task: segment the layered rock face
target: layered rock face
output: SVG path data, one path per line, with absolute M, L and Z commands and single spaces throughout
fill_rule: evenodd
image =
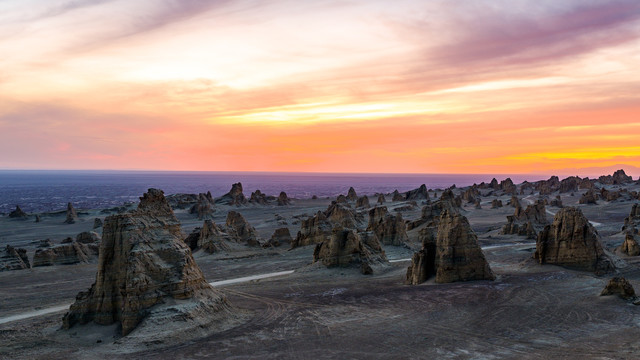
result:
M 562 193 L 568 193 L 575 192 L 579 190 L 579 183 L 583 180 L 578 177 L 569 177 L 562 180 L 559 185 L 559 192 Z
M 595 192 L 594 189 L 590 189 L 585 193 L 583 194 L 579 201 L 579 204 L 597 204 L 598 196 Z
M 422 250 L 414 255 L 411 266 L 407 268 L 406 283 L 411 284 L 417 284 L 424 281 L 435 274 L 435 282 L 444 283 L 460 281 L 485 280 L 494 280 L 495 277 L 489 266 L 479 245 L 477 238 L 468 221 L 463 215 L 445 210 L 440 218 L 435 242 L 424 241 Z
M 426 227 L 437 227 L 441 214 L 446 210 L 452 213 L 457 213 L 460 209 L 460 205 L 456 200 L 451 190 L 447 189 L 442 194 L 439 200 L 424 206 L 420 218 L 407 224 L 407 230 L 411 230 L 420 226 L 426 224 Z
M 33 267 L 60 265 L 71 265 L 81 263 L 89 263 L 98 257 L 99 247 L 96 243 L 82 243 L 75 241 L 71 241 L 55 246 L 37 249 L 33 258 Z
M 635 291 L 632 285 L 623 277 L 615 277 L 610 280 L 602 291 L 600 295 L 601 296 L 617 295 L 622 298 L 626 300 L 634 299 L 636 296 Z
M 78 216 L 76 211 L 71 203 L 69 202 L 67 206 L 66 217 L 65 223 L 70 224 L 72 224 L 76 222 L 77 219 L 78 221 Z
M 234 205 L 238 206 L 246 204 L 247 200 L 243 193 L 242 183 L 238 183 L 232 184 L 232 188 L 229 192 L 218 199 L 216 199 L 216 203 L 228 205 Z
M 331 267 L 347 267 L 358 266 L 363 274 L 373 274 L 372 264 L 382 263 L 387 261 L 385 253 L 377 239 L 372 233 L 363 232 L 359 233 L 353 229 L 346 229 L 339 227 L 332 229 L 332 235 L 325 241 L 316 245 L 313 256 L 314 262 L 321 261 L 324 266 Z
M 601 274 L 614 270 L 613 264 L 604 252 L 599 240 L 599 235 L 580 210 L 574 207 L 565 207 L 556 214 L 552 224 L 546 226 L 538 235 L 534 257 L 541 264 L 554 264 L 577 270 L 590 271 Z
M 359 198 L 358 199 L 356 205 L 357 208 L 368 208 L 370 207 L 369 198 L 365 195 Z
M 366 230 L 374 233 L 380 243 L 387 245 L 401 246 L 406 242 L 408 238 L 406 230 L 406 226 L 401 214 L 399 212 L 394 216 L 389 213 L 386 206 L 377 206 L 369 211 L 369 222 Z
M 15 248 L 9 245 L 7 245 L 4 250 L 0 254 L 0 271 L 17 270 L 28 269 L 30 266 L 26 250 L 21 248 Z
M 214 211 L 215 203 L 213 198 L 210 192 L 205 193 L 199 193 L 198 196 L 197 203 L 193 205 L 190 209 L 190 214 L 196 214 L 199 220 L 212 218 Z
M 24 219 L 28 218 L 28 215 L 17 205 L 16 204 L 16 209 L 8 214 L 9 218 L 18 219 Z
M 349 201 L 353 201 L 353 202 L 357 201 L 358 197 L 356 192 L 354 188 L 352 187 L 350 187 L 347 194 L 346 199 Z
M 528 205 L 526 209 L 517 206 L 513 216 L 507 216 L 507 224 L 502 229 L 501 233 L 507 235 L 515 235 L 526 236 L 534 240 L 537 236 L 537 231 L 543 227 L 547 222 L 545 206 L 543 200 L 538 200 L 533 205 Z
M 281 192 L 278 197 L 277 201 L 277 205 L 279 206 L 283 206 L 290 205 L 291 201 L 290 200 L 285 192 Z
M 79 293 L 75 302 L 64 316 L 63 326 L 66 330 L 77 323 L 84 324 L 90 322 L 105 325 L 120 323 L 123 336 L 129 334 L 144 318 L 150 309 L 156 305 L 163 303 L 165 298 L 173 298 L 179 300 L 190 299 L 194 302 L 199 301 L 201 305 L 200 317 L 208 311 L 216 312 L 226 307 L 226 300 L 206 282 L 202 273 L 192 257 L 191 250 L 182 240 L 180 225 L 164 196 L 162 190 L 150 189 L 142 198 L 137 210 L 130 213 L 110 216 L 105 219 L 103 238 L 101 245 L 96 280 L 88 291 Z
M 236 242 L 243 243 L 250 246 L 260 246 L 257 233 L 254 227 L 252 227 L 240 213 L 234 211 L 230 211 L 227 216 L 226 222 L 227 232 L 233 239 L 236 239 Z

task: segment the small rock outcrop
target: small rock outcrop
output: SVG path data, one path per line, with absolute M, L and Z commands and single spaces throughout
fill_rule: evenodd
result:
M 357 201 L 358 197 L 356 192 L 354 188 L 352 187 L 350 187 L 347 194 L 346 199 L 349 201 L 353 201 L 353 202 Z
M 71 202 L 69 202 L 67 206 L 66 217 L 65 223 L 67 224 L 71 224 L 75 223 L 78 219 L 78 215 Z
M 277 199 L 277 205 L 280 206 L 285 206 L 290 205 L 291 202 L 286 193 L 284 191 L 280 193 Z
M 87 231 L 85 232 L 79 233 L 76 237 L 75 241 L 79 242 L 77 243 L 88 244 L 98 243 L 102 240 L 101 235 L 93 231 Z
M 406 283 L 415 285 L 428 279 L 431 275 L 435 275 L 435 282 L 440 283 L 445 283 L 461 281 L 484 280 L 494 280 L 495 277 L 486 260 L 478 242 L 477 236 L 473 231 L 466 217 L 458 213 L 453 213 L 446 210 L 441 215 L 438 227 L 435 242 L 424 241 L 422 250 L 412 257 L 412 264 L 407 268 Z
M 14 248 L 13 246 L 7 245 L 4 250 L 0 254 L 0 271 L 17 270 L 28 269 L 30 266 L 26 250 L 21 248 Z
M 429 200 L 429 197 L 428 190 L 425 184 L 423 184 L 418 188 L 413 190 L 407 191 L 405 198 L 405 200 L 416 200 L 414 201 L 423 200 Z
M 33 259 L 33 267 L 60 265 L 71 265 L 81 263 L 89 263 L 96 259 L 98 255 L 99 246 L 96 244 L 86 244 L 73 241 L 70 242 L 66 241 L 64 243 L 50 247 L 36 249 Z
M 226 194 L 219 198 L 214 201 L 217 203 L 228 205 L 233 205 L 238 206 L 243 205 L 247 203 L 247 199 L 243 193 L 243 189 L 242 184 L 239 182 L 232 184 L 231 190 Z
M 386 206 L 377 206 L 369 211 L 369 222 L 366 230 L 374 233 L 380 243 L 387 245 L 401 246 L 404 245 L 408 238 L 406 230 L 406 226 L 401 214 L 399 212 L 394 216 L 389 213 Z
M 230 211 L 227 216 L 226 221 L 227 232 L 236 242 L 243 243 L 249 246 L 260 246 L 257 233 L 254 227 L 250 225 L 246 219 L 239 213 L 234 211 Z
M 620 170 L 615 171 L 613 175 L 600 176 L 598 180 L 601 184 L 610 185 L 616 185 L 629 183 L 633 182 L 632 176 L 627 176 L 623 169 L 618 169 Z
M 503 203 L 502 201 L 498 199 L 494 199 L 493 201 L 492 199 L 491 207 L 492 209 L 501 208 L 503 207 Z
M 263 194 L 259 189 L 254 192 L 252 192 L 250 196 L 249 203 L 261 205 L 267 205 L 268 203 L 266 195 L 264 194 Z
M 271 237 L 267 242 L 263 244 L 263 247 L 277 247 L 282 245 L 285 243 L 290 244 L 293 240 L 290 233 L 289 229 L 285 227 L 276 229 Z
M 633 204 L 629 215 L 624 220 L 624 224 L 622 228 L 623 231 L 632 233 L 633 234 L 637 233 L 636 227 L 640 222 L 640 204 Z
M 517 196 L 516 195 L 512 195 L 512 196 L 508 203 L 511 207 L 517 208 L 521 208 L 521 205 L 519 200 Z
M 348 204 L 335 201 L 323 212 L 319 210 L 314 216 L 301 220 L 301 228 L 296 237 L 291 244 L 291 248 L 319 243 L 328 239 L 331 236 L 333 227 L 340 227 L 348 229 L 357 229 L 362 220 L 360 215 L 355 212 Z
M 356 206 L 358 208 L 368 208 L 370 207 L 369 198 L 365 195 L 357 199 Z
M 614 270 L 612 262 L 604 252 L 599 240 L 599 235 L 583 214 L 580 209 L 573 207 L 565 207 L 556 214 L 552 224 L 546 226 L 538 235 L 536 242 L 536 249 L 534 257 L 541 264 L 554 264 L 577 270 L 590 271 L 600 275 Z
M 209 219 L 204 221 L 203 226 L 195 228 L 187 237 L 185 241 L 192 251 L 202 250 L 208 253 L 213 253 L 230 250 L 228 243 L 234 241 L 228 233 L 213 222 L 214 221 Z
M 372 265 L 379 264 L 387 262 L 386 254 L 375 236 L 371 233 L 364 232 L 360 233 L 353 229 L 346 229 L 339 227 L 332 229 L 332 235 L 325 241 L 316 245 L 313 256 L 313 262 L 321 261 L 326 267 L 359 267 L 362 274 L 368 275 L 373 273 Z
M 633 234 L 629 233 L 628 232 L 625 236 L 625 240 L 619 249 L 622 252 L 629 256 L 636 256 L 640 255 L 640 246 L 636 240 Z
M 579 204 L 597 204 L 598 196 L 594 190 L 595 189 L 589 189 L 588 191 L 583 194 L 579 200 Z
M 604 296 L 617 295 L 623 299 L 627 300 L 631 300 L 636 298 L 635 290 L 628 280 L 623 277 L 614 277 L 609 280 L 607 284 L 599 296 Z
M 395 202 L 400 201 L 404 201 L 404 197 L 397 191 L 399 190 L 394 190 L 394 192 L 392 194 L 392 201 Z
M 378 204 L 382 204 L 386 203 L 386 199 L 384 195 L 385 194 L 379 194 L 377 200 L 377 202 Z
M 196 318 L 212 318 L 229 307 L 225 298 L 211 287 L 206 281 L 200 269 L 195 262 L 189 248 L 182 240 L 180 224 L 166 200 L 162 191 L 150 188 L 141 199 L 138 209 L 130 213 L 109 216 L 105 219 L 103 238 L 101 243 L 96 280 L 89 290 L 80 292 L 63 319 L 63 328 L 68 329 L 78 323 L 83 324 L 93 322 L 103 325 L 119 323 L 122 335 L 128 335 L 150 312 L 152 317 L 164 307 L 169 307 L 169 312 L 159 315 L 158 321 L 185 321 Z M 167 299 L 182 300 L 180 306 L 173 306 Z
M 97 229 L 103 226 L 103 223 L 101 219 L 99 218 L 95 218 L 94 220 L 93 229 Z
M 551 200 L 550 205 L 551 206 L 561 208 L 563 208 L 563 203 L 561 198 L 560 195 L 558 195 L 553 199 Z
M 16 205 L 16 209 L 10 212 L 8 216 L 13 219 L 24 219 L 28 218 L 28 214 L 23 211 L 18 205 Z
M 198 196 L 197 203 L 193 205 L 190 209 L 190 214 L 196 214 L 199 220 L 210 219 L 213 217 L 214 210 L 215 204 L 214 200 L 210 192 L 205 193 L 199 193 Z

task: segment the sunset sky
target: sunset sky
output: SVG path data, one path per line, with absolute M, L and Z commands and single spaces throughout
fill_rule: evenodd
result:
M 540 173 L 563 169 L 627 164 L 640 167 L 640 0 L 490 0 L 355 1 L 55 0 L 2 0 L 0 10 L 0 169 L 103 169 L 432 173 Z

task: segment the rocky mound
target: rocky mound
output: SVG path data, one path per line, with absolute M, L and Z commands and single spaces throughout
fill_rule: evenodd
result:
M 561 208 L 563 207 L 563 203 L 561 198 L 560 195 L 557 195 L 552 201 L 551 199 L 550 206 Z
M 377 202 L 378 204 L 382 204 L 386 203 L 386 199 L 384 195 L 385 194 L 379 194 L 377 200 Z
M 556 214 L 552 224 L 546 226 L 538 235 L 534 257 L 541 264 L 553 264 L 584 271 L 592 271 L 599 275 L 614 270 L 613 264 L 604 252 L 599 240 L 599 235 L 580 210 L 574 207 L 565 207 Z
M 633 234 L 629 233 L 628 232 L 625 236 L 625 240 L 621 246 L 620 245 L 619 250 L 627 255 L 632 256 L 636 256 L 640 255 L 640 246 L 636 240 Z
M 598 196 L 594 190 L 595 189 L 590 189 L 582 195 L 579 201 L 579 204 L 597 204 Z
M 366 232 L 360 233 L 353 229 L 346 229 L 339 227 L 332 229 L 332 235 L 325 241 L 316 245 L 313 256 L 313 262 L 321 261 L 326 267 L 359 267 L 362 274 L 372 274 L 373 270 L 372 265 L 387 262 L 386 255 L 380 244 L 374 235 Z
M 99 250 L 99 246 L 94 243 L 87 244 L 74 241 L 70 241 L 59 245 L 37 249 L 33 258 L 33 267 L 60 265 L 71 265 L 81 263 L 90 263 L 98 257 Z
M 508 205 L 515 208 L 520 208 L 522 207 L 518 198 L 516 195 L 512 195 L 511 199 L 509 200 Z
M 609 185 L 613 185 L 624 184 L 633 182 L 632 176 L 627 176 L 624 170 L 621 169 L 616 171 L 613 175 L 600 176 L 598 180 L 601 184 Z
M 214 201 L 217 203 L 228 205 L 234 205 L 238 206 L 246 204 L 247 200 L 243 193 L 242 183 L 238 182 L 239 183 L 232 184 L 231 190 L 226 194 L 219 198 Z
M 404 201 L 404 197 L 399 193 L 397 189 L 392 193 L 392 201 L 395 202 L 400 201 Z
M 7 245 L 4 250 L 0 254 L 0 271 L 17 270 L 28 269 L 30 266 L 26 250 L 21 248 L 15 248 L 9 245 Z
M 277 201 L 277 205 L 279 206 L 283 206 L 290 205 L 291 201 L 290 200 L 285 192 L 281 192 L 278 197 Z
M 633 204 L 629 216 L 624 219 L 624 224 L 622 228 L 623 231 L 629 232 L 633 234 L 637 233 L 636 227 L 640 222 L 640 205 L 636 204 Z
M 266 195 L 261 192 L 260 190 L 256 190 L 256 191 L 251 193 L 249 201 L 249 203 L 261 205 L 266 205 L 268 204 Z
M 75 223 L 78 219 L 78 215 L 71 202 L 69 202 L 67 206 L 66 216 L 65 223 L 70 224 L 71 224 Z
M 63 320 L 63 328 L 68 329 L 78 323 L 84 324 L 92 321 L 100 325 L 120 324 L 122 335 L 128 335 L 149 314 L 160 310 L 156 307 L 170 307 L 168 321 L 185 321 L 196 318 L 212 320 L 219 312 L 228 308 L 225 298 L 217 292 L 206 282 L 202 273 L 192 257 L 191 250 L 182 240 L 180 225 L 164 196 L 162 190 L 150 189 L 143 196 L 137 209 L 131 213 L 110 216 L 105 219 L 103 240 L 101 244 L 96 281 L 88 291 L 79 293 Z M 172 307 L 165 303 L 167 299 L 191 300 Z
M 276 247 L 280 246 L 285 243 L 290 244 L 293 240 L 290 233 L 289 229 L 285 227 L 276 229 L 271 237 L 267 242 L 263 244 L 263 247 Z
M 16 209 L 8 214 L 9 218 L 16 219 L 24 219 L 28 218 L 28 214 L 23 211 L 18 205 L 16 205 Z
M 84 244 L 88 244 L 99 243 L 101 240 L 101 235 L 95 232 L 91 231 L 87 231 L 85 232 L 79 233 L 76 237 L 76 242 Z
M 208 253 L 213 253 L 230 250 L 228 243 L 234 241 L 228 233 L 213 222 L 213 220 L 205 220 L 202 227 L 195 228 L 187 237 L 184 241 L 189 246 L 192 251 L 202 250 Z
M 199 220 L 208 219 L 212 218 L 213 216 L 215 204 L 214 200 L 210 192 L 205 193 L 199 193 L 196 204 L 193 205 L 190 209 L 190 214 L 196 214 Z
M 227 232 L 236 242 L 245 244 L 249 246 L 259 246 L 261 245 L 259 241 L 257 233 L 254 227 L 253 228 L 240 213 L 234 211 L 230 211 L 227 216 L 226 221 Z
M 441 216 L 438 227 L 435 242 L 424 241 L 422 250 L 412 256 L 412 264 L 407 268 L 406 284 L 419 284 L 435 274 L 435 282 L 444 283 L 460 281 L 485 280 L 494 280 L 495 277 L 489 266 L 479 245 L 476 234 L 472 230 L 467 218 L 458 213 L 452 213 L 445 210 Z
M 602 291 L 600 295 L 601 296 L 617 295 L 626 300 L 636 299 L 636 295 L 633 286 L 623 277 L 615 277 L 611 278 L 605 287 Z
M 370 207 L 369 198 L 365 195 L 357 199 L 356 206 L 358 208 L 368 208 Z
M 407 240 L 406 226 L 401 214 L 398 213 L 394 216 L 389 213 L 386 206 L 377 206 L 369 211 L 369 222 L 366 230 L 373 232 L 379 242 L 386 245 L 390 245 L 399 246 L 404 245 Z
M 493 201 L 492 199 L 491 207 L 492 209 L 501 208 L 503 207 L 503 203 L 502 201 L 498 199 L 494 199 Z
M 405 200 L 416 200 L 414 201 L 423 200 L 429 200 L 429 197 L 428 190 L 425 184 L 422 184 L 419 188 L 412 190 L 406 192 L 405 196 Z
M 362 220 L 360 215 L 358 214 L 347 204 L 335 201 L 323 212 L 319 211 L 315 216 L 305 219 L 301 221 L 301 228 L 293 242 L 291 244 L 291 248 L 319 243 L 328 239 L 331 236 L 333 227 L 339 227 L 349 229 L 357 229 Z
M 103 223 L 101 219 L 99 218 L 95 218 L 94 220 L 93 229 L 97 229 L 102 227 L 103 225 Z
M 440 199 L 430 204 L 425 205 L 422 209 L 421 216 L 420 218 L 407 224 L 407 230 L 411 230 L 420 226 L 426 224 L 426 227 L 437 227 L 441 214 L 446 210 L 452 213 L 458 213 L 460 210 L 460 206 L 451 189 L 447 189 L 441 195 Z
M 350 187 L 347 194 L 346 199 L 349 201 L 353 201 L 353 202 L 357 201 L 358 197 L 356 192 L 354 188 L 352 187 Z
M 569 177 L 562 180 L 559 185 L 559 189 L 558 189 L 560 193 L 566 193 L 577 192 L 579 189 L 579 185 L 582 180 L 582 179 L 576 176 L 571 176 L 573 177 Z
M 467 203 L 476 203 L 476 201 L 480 194 L 477 186 L 473 185 L 463 192 L 462 196 L 462 200 L 463 200 Z

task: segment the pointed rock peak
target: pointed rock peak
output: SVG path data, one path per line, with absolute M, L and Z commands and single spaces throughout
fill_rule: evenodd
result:
M 158 216 L 175 216 L 169 204 L 164 195 L 164 191 L 157 189 L 151 188 L 140 198 L 140 202 L 137 209 L 138 212 L 147 213 L 152 214 Z

